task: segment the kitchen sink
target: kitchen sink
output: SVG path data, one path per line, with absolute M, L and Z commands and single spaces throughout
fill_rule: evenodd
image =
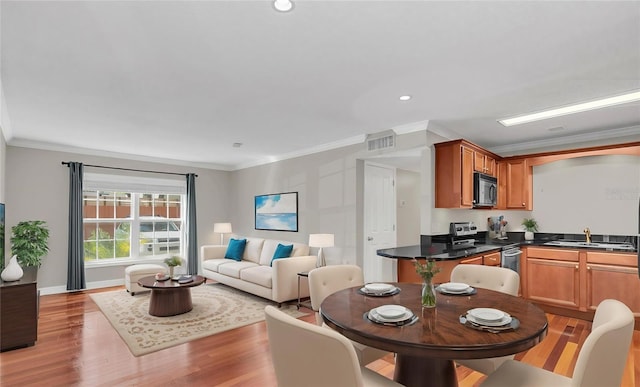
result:
M 635 250 L 634 246 L 629 243 L 598 242 L 574 241 L 558 240 L 554 241 L 545 242 L 544 245 L 557 246 L 568 247 L 585 248 L 608 249 L 631 250 Z

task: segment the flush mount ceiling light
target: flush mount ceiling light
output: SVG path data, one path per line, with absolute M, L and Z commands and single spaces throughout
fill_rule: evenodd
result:
M 411 99 L 412 98 L 411 95 L 403 95 L 398 98 L 402 101 L 407 101 Z
M 629 93 L 593 101 L 576 104 L 559 108 L 552 109 L 535 113 L 498 120 L 498 122 L 505 126 L 510 126 L 561 116 L 581 112 L 627 103 L 638 101 L 640 100 L 640 91 L 634 91 Z
M 292 10 L 293 9 L 293 5 L 292 1 L 288 0 L 275 0 L 273 4 L 274 7 L 277 11 L 282 12 L 288 12 Z

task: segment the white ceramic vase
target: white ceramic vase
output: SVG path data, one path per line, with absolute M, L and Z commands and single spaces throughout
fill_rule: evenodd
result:
M 524 235 L 524 239 L 527 240 L 534 240 L 534 232 L 530 231 L 525 231 Z
M 16 281 L 22 278 L 23 274 L 24 274 L 22 269 L 17 260 L 17 255 L 14 255 L 9 261 L 8 265 L 4 269 L 0 275 L 3 281 Z

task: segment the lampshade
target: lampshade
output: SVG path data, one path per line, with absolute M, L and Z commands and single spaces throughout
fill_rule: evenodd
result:
M 326 247 L 334 247 L 334 234 L 309 234 L 309 247 L 317 247 L 321 248 Z
M 214 230 L 212 230 L 216 233 L 232 233 L 232 227 L 231 223 L 214 223 Z

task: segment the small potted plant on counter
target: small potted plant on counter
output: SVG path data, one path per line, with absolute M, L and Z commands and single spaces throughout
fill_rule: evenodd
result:
M 533 240 L 534 238 L 534 232 L 538 231 L 538 224 L 536 220 L 532 218 L 527 218 L 523 219 L 522 224 L 525 230 L 524 237 L 525 240 Z

